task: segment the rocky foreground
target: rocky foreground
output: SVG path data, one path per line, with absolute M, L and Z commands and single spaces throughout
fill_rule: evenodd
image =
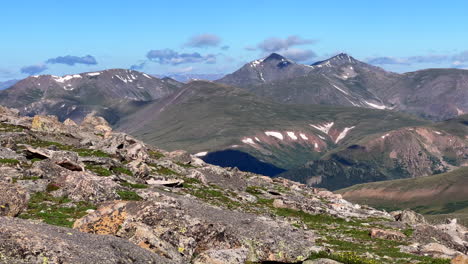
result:
M 125 134 L 113 132 L 104 119 L 90 115 L 79 125 L 69 120 L 62 123 L 52 116 L 20 117 L 17 111 L 0 107 L 0 249 L 0 263 L 231 263 L 468 263 L 468 230 L 453 220 L 441 225 L 429 225 L 423 217 L 411 211 L 402 211 L 389 213 L 343 200 L 341 196 L 322 189 L 313 188 L 281 178 L 272 178 L 210 165 L 184 151 L 166 152 L 148 145 Z

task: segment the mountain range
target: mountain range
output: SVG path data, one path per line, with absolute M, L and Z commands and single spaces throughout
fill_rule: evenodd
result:
M 357 60 L 345 53 L 310 65 L 300 64 L 274 53 L 264 58 L 250 62 L 237 71 L 216 81 L 194 81 L 184 84 L 168 77 L 161 79 L 135 71 L 116 69 L 58 77 L 49 75 L 33 76 L 19 82 L 10 88 L 0 92 L 0 104 L 18 108 L 23 115 L 52 114 L 63 120 L 69 118 L 78 122 L 90 113 L 104 117 L 117 129 L 132 134 L 148 143 L 157 145 L 169 150 L 184 149 L 214 164 L 238 168 L 271 176 L 280 176 L 316 186 L 334 190 L 355 184 L 375 181 L 424 176 L 450 171 L 467 164 L 466 112 L 468 112 L 468 81 L 468 71 L 453 69 L 432 69 L 402 74 L 393 73 Z
M 442 120 L 454 117 L 468 112 L 468 103 L 466 99 L 468 95 L 468 71 L 455 69 L 431 69 L 402 74 L 393 73 L 357 60 L 349 55 L 343 53 L 326 60 L 309 65 L 300 65 L 277 54 L 273 54 L 263 59 L 257 60 L 247 64 L 237 71 L 217 81 L 221 83 L 241 87 L 260 96 L 269 98 L 279 103 L 296 104 L 319 104 L 352 106 L 379 109 L 387 109 L 411 113 L 432 120 Z

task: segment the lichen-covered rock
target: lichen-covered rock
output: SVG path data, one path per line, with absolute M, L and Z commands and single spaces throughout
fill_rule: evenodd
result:
M 242 247 L 248 248 L 248 260 L 256 262 L 267 261 L 289 262 L 296 261 L 299 255 L 304 258 L 317 249 L 314 242 L 316 235 L 311 231 L 305 231 L 294 228 L 288 223 L 264 217 L 233 211 L 227 211 L 186 199 L 175 199 L 162 195 L 156 200 L 145 202 L 118 202 L 103 207 L 76 222 L 74 227 L 82 231 L 97 233 L 109 232 L 128 239 L 138 245 L 151 249 L 155 252 L 162 252 L 173 259 L 187 261 L 195 254 L 201 254 L 208 249 L 217 250 L 230 250 Z
M 61 174 L 54 182 L 60 188 L 56 191 L 56 195 L 68 197 L 74 201 L 86 201 L 95 203 L 117 199 L 120 197 L 116 194 L 116 190 L 120 188 L 118 184 L 108 177 L 101 177 L 90 174 L 86 172 L 74 172 L 70 171 Z
M 80 125 L 80 128 L 87 130 L 102 132 L 107 132 L 112 131 L 112 129 L 109 124 L 104 118 L 97 116 L 95 116 L 95 113 L 89 113 L 83 120 Z
M 47 116 L 35 115 L 32 121 L 31 129 L 35 131 L 48 132 L 65 133 L 69 132 L 67 128 L 64 124 L 60 122 L 56 116 Z
M 2 183 L 4 184 L 0 184 L 0 216 L 16 216 L 24 210 L 28 205 L 29 197 L 29 193 L 24 189 L 14 184 Z
M 16 264 L 23 263 L 41 264 L 44 263 L 59 263 L 82 264 L 92 263 L 111 264 L 118 263 L 127 264 L 144 264 L 151 263 L 166 264 L 176 263 L 153 252 L 141 248 L 127 241 L 116 237 L 90 234 L 80 232 L 67 228 L 58 227 L 15 218 L 0 217 L 0 253 L 2 257 L 0 263 Z

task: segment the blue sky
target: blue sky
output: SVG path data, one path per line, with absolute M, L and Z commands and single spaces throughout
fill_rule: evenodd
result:
M 130 1 L 107 1 L 20 0 L 1 2 L 0 81 L 25 77 L 29 74 L 53 74 L 58 75 L 111 68 L 133 68 L 153 74 L 180 72 L 205 73 L 229 73 L 246 62 L 263 56 L 273 51 L 286 54 L 303 63 L 309 63 L 326 58 L 340 52 L 346 52 L 358 59 L 370 62 L 389 70 L 401 72 L 424 68 L 445 67 L 468 68 L 468 1 L 399 1 L 332 1 L 243 1 L 163 1 L 138 0 Z

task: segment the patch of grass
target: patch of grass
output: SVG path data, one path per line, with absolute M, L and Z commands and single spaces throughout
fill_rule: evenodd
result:
M 40 177 L 34 176 L 24 176 L 19 179 L 20 180 L 30 180 L 35 181 L 40 179 Z
M 52 192 L 60 189 L 60 186 L 54 183 L 49 183 L 46 187 L 46 191 L 48 192 Z
M 84 149 L 73 149 L 73 151 L 77 152 L 79 156 L 84 157 L 104 157 L 106 158 L 111 157 L 110 155 L 100 150 Z
M 186 164 L 181 162 L 175 162 L 177 165 L 185 168 L 195 168 L 194 166 L 190 164 Z
M 148 185 L 144 184 L 138 184 L 140 183 L 134 184 L 127 182 L 123 182 L 119 184 L 126 187 L 128 187 L 138 189 L 143 189 L 148 188 Z
M 0 164 L 11 165 L 16 165 L 20 163 L 20 161 L 15 159 L 0 159 Z
M 40 158 L 34 158 L 30 160 L 32 164 L 33 163 L 38 162 L 44 160 Z
M 0 132 L 22 132 L 24 129 L 22 127 L 10 124 L 2 123 L 0 123 Z
M 249 193 L 253 195 L 259 195 L 265 193 L 261 191 L 265 191 L 265 188 L 257 186 L 248 186 L 245 191 L 248 193 Z
M 405 229 L 401 232 L 404 234 L 408 237 L 411 237 L 413 235 L 414 231 L 414 229 L 408 228 L 409 229 Z
M 131 176 L 135 175 L 128 169 L 123 167 L 115 167 L 111 169 L 113 170 L 111 171 L 124 174 Z
M 122 200 L 135 201 L 139 201 L 143 199 L 135 192 L 131 191 L 117 191 L 117 193 L 120 197 Z
M 334 260 L 342 263 L 351 264 L 379 264 L 382 263 L 378 261 L 373 259 L 364 258 L 358 255 L 353 252 L 343 252 L 331 254 L 324 252 L 318 252 L 320 253 L 315 253 L 311 256 L 308 258 L 311 259 L 326 258 Z
M 94 173 L 99 176 L 111 176 L 112 174 L 113 173 L 109 170 L 101 166 L 97 165 L 86 165 L 86 169 Z
M 194 188 L 194 185 L 198 185 L 201 184 L 201 181 L 195 178 L 188 178 L 186 177 L 182 180 L 184 180 L 183 187 L 186 188 Z
M 76 219 L 83 217 L 88 209 L 96 210 L 96 207 L 90 203 L 84 202 L 71 203 L 71 200 L 65 197 L 54 197 L 50 194 L 45 192 L 40 192 L 32 194 L 28 204 L 28 209 L 18 217 L 25 219 L 38 219 L 48 224 L 59 226 L 67 227 L 71 228 Z
M 204 200 L 212 204 L 229 208 L 230 209 L 237 208 L 241 206 L 241 203 L 240 203 L 229 198 L 219 187 L 215 186 L 211 186 L 207 187 L 208 186 L 200 188 L 194 189 L 188 189 L 188 193 L 189 193 L 196 197 Z M 212 189 L 215 188 L 217 189 Z
M 154 172 L 155 172 L 162 175 L 178 175 L 178 173 L 168 168 L 164 167 L 154 164 L 148 164 L 154 168 Z
M 325 214 L 309 214 L 305 212 L 292 209 L 288 208 L 276 208 L 276 215 L 286 217 L 293 217 L 298 218 L 301 220 L 311 228 L 315 228 L 318 226 L 316 225 L 321 225 L 324 223 L 331 223 L 351 225 L 351 223 L 347 222 L 343 219 L 335 217 Z
M 149 150 L 148 153 L 151 158 L 155 159 L 159 159 L 163 157 L 164 157 L 164 153 L 163 155 L 161 152 L 153 150 Z

